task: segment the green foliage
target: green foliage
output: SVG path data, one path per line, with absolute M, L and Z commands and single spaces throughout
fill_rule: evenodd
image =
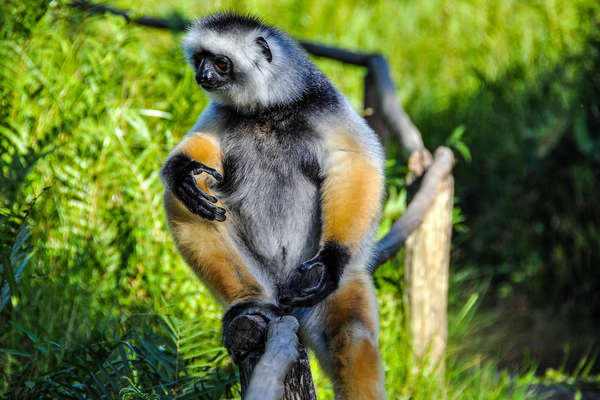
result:
M 456 264 L 486 270 L 499 283 L 495 289 L 501 299 L 522 291 L 528 293 L 528 301 L 533 304 L 552 304 L 566 314 L 577 316 L 573 321 L 596 317 L 600 311 L 600 302 L 596 301 L 600 283 L 592 271 L 600 260 L 597 249 L 600 215 L 593 199 L 600 196 L 598 147 L 600 91 L 597 72 L 600 67 L 600 38 L 597 27 L 600 20 L 598 8 L 582 3 L 574 10 L 581 22 L 576 32 L 578 41 L 565 50 L 560 61 L 553 62 L 551 55 L 544 55 L 531 66 L 521 62 L 515 63 L 500 76 L 481 75 L 482 87 L 474 92 L 466 107 L 456 106 L 448 110 L 445 119 L 464 124 L 473 156 L 472 164 L 457 166 L 457 177 L 462 180 L 458 192 L 471 227 L 467 236 L 458 239 L 465 244 Z M 427 128 L 435 132 L 437 123 L 431 120 Z
M 137 399 L 235 396 L 234 375 L 217 340 L 221 310 L 180 259 L 167 232 L 161 204 L 162 190 L 158 172 L 168 152 L 191 125 L 207 102 L 186 67 L 175 34 L 128 25 L 121 17 L 88 15 L 66 7 L 64 2 L 1 2 L 0 69 L 0 300 L 0 398 L 91 397 Z M 523 287 L 540 297 L 551 283 L 557 299 L 577 288 L 579 305 L 597 289 L 598 280 L 589 279 L 597 262 L 598 224 L 598 105 L 598 4 L 593 0 L 562 2 L 405 0 L 351 1 L 286 0 L 275 6 L 267 0 L 214 2 L 114 1 L 141 14 L 170 15 L 174 25 L 178 9 L 188 18 L 222 8 L 256 13 L 300 38 L 387 54 L 404 104 L 431 148 L 444 143 L 453 147 L 466 162 L 458 162 L 456 176 L 460 207 L 455 210 L 454 267 L 450 301 L 450 345 L 444 382 L 411 358 L 401 264 L 402 254 L 378 271 L 376 278 L 381 314 L 381 340 L 389 398 L 535 398 L 527 388 L 530 383 L 555 382 L 553 377 L 533 378 L 530 368 L 510 374 L 469 346 L 474 334 L 490 327 L 490 317 L 479 312 L 484 293 L 511 292 Z M 388 192 L 381 235 L 405 209 L 406 198 L 403 161 L 388 161 Z M 316 61 L 358 108 L 362 100 L 362 69 L 324 60 Z M 332 398 L 330 385 L 319 372 L 316 377 L 320 398 Z M 559 221 L 556 230 L 547 221 Z
M 49 2 L 44 0 L 35 0 L 27 2 L 23 2 L 18 0 L 5 0 L 0 6 L 0 23 L 3 38 L 19 36 L 28 36 L 31 30 L 36 24 L 45 14 L 49 6 Z
M 118 337 L 107 334 L 106 322 L 127 313 L 162 309 L 164 302 L 176 305 L 169 318 L 183 318 L 197 323 L 188 327 L 202 333 L 194 315 L 202 308 L 203 330 L 219 326 L 220 310 L 179 259 L 166 231 L 161 203 L 161 186 L 158 174 L 162 160 L 184 129 L 192 124 L 198 110 L 190 107 L 194 100 L 193 79 L 186 70 L 169 33 L 164 35 L 170 49 L 147 48 L 143 55 L 139 51 L 140 38 L 126 31 L 122 20 L 79 25 L 79 14 L 65 7 L 52 8 L 37 25 L 38 18 L 21 17 L 22 5 L 16 5 L 14 19 L 28 28 L 5 33 L 0 48 L 2 54 L 3 104 L 10 104 L 0 121 L 1 171 L 0 245 L 2 252 L 2 305 L 0 320 L 0 338 L 1 392 L 3 397 L 103 396 L 109 398 L 144 393 L 162 398 L 212 384 L 206 369 L 216 372 L 220 360 L 203 356 L 206 364 L 186 364 L 189 385 L 187 389 L 176 381 L 187 376 L 151 368 L 167 368 L 171 359 L 181 353 L 169 353 L 164 360 L 156 358 L 168 332 L 156 324 L 137 327 L 135 331 L 121 329 Z M 223 353 L 216 340 L 195 342 L 202 349 Z M 121 350 L 140 361 L 136 367 L 119 360 Z M 176 393 L 153 385 L 176 385 Z M 152 62 L 157 51 L 163 56 L 163 64 Z M 229 391 L 229 382 L 221 391 Z
M 7 260 L 0 264 L 0 275 L 1 279 L 0 294 L 0 312 L 8 303 L 12 296 L 16 295 L 18 292 L 17 282 L 21 279 L 23 272 L 33 254 L 33 249 L 31 245 L 26 243 L 29 238 L 29 229 L 25 220 L 21 227 L 18 231 L 15 238 Z M 2 241 L 5 246 L 7 241 Z M 9 221 L 3 221 L 8 225 Z
M 211 328 L 207 328 L 201 319 L 182 321 L 174 317 L 147 314 L 143 315 L 134 315 L 111 322 L 101 331 L 95 331 L 90 339 L 83 345 L 67 346 L 48 339 L 40 338 L 13 320 L 10 325 L 23 336 L 22 340 L 31 343 L 30 353 L 8 349 L 0 349 L 7 356 L 25 360 L 21 368 L 21 374 L 12 376 L 13 381 L 6 382 L 14 388 L 9 396 L 21 399 L 57 398 L 140 399 L 202 399 L 233 398 L 237 379 L 234 369 L 227 359 L 227 353 L 218 343 L 218 332 Z M 41 375 L 31 374 L 36 358 L 56 352 L 64 352 L 60 366 Z

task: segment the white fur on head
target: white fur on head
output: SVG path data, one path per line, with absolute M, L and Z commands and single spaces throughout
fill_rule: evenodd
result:
M 302 95 L 305 84 L 302 70 L 305 65 L 304 56 L 287 36 L 273 28 L 257 24 L 257 26 L 236 26 L 235 22 L 224 28 L 215 29 L 203 21 L 214 17 L 197 20 L 188 31 L 183 40 L 183 46 L 187 59 L 193 67 L 193 54 L 204 51 L 227 56 L 233 63 L 234 82 L 219 90 L 207 92 L 208 96 L 217 103 L 233 106 L 240 110 L 254 110 L 265 107 L 290 103 L 299 99 Z M 268 61 L 257 41 L 258 37 L 263 37 L 269 46 L 272 56 L 272 61 Z

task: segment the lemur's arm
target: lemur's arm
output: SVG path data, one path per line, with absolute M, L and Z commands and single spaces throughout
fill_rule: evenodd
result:
M 303 263 L 280 292 L 280 303 L 297 306 L 313 306 L 336 290 L 345 267 L 366 238 L 372 232 L 380 214 L 382 196 L 384 184 L 384 178 L 379 145 L 375 138 L 363 142 L 355 135 L 341 131 L 329 134 L 325 141 L 327 155 L 323 167 L 322 200 L 322 236 L 320 249 L 314 258 Z

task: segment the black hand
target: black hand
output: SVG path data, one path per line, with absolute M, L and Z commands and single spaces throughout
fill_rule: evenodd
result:
M 192 159 L 188 156 L 184 154 L 179 154 L 172 157 L 166 164 L 163 170 L 163 174 L 170 189 L 173 193 L 186 207 L 191 212 L 210 220 L 225 221 L 225 209 L 210 203 L 215 203 L 219 200 L 211 195 L 206 193 L 199 188 L 196 183 L 195 176 L 201 173 L 207 173 L 220 182 L 223 178 L 216 170 Z
M 283 305 L 306 307 L 310 307 L 316 305 L 328 296 L 338 288 L 343 269 L 350 259 L 350 253 L 346 247 L 333 242 L 328 242 L 318 254 L 312 259 L 305 262 L 296 269 L 285 284 L 279 288 L 279 303 Z

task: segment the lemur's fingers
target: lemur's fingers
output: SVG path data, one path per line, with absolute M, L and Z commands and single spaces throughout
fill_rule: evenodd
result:
M 196 182 L 195 175 L 205 172 L 210 175 L 218 181 L 223 179 L 221 175 L 214 169 L 203 164 L 191 158 L 185 154 L 179 154 L 170 158 L 163 169 L 163 174 L 166 180 L 168 186 L 176 197 L 182 202 L 189 211 L 209 220 L 215 220 L 221 222 L 225 220 L 225 209 L 212 204 L 218 202 L 217 198 L 201 189 Z
M 240 348 L 238 343 L 233 343 L 227 338 L 230 338 L 229 334 L 230 326 L 236 318 L 242 315 L 251 316 L 260 316 L 267 324 L 275 320 L 283 315 L 282 311 L 277 305 L 256 299 L 252 299 L 239 302 L 231 306 L 226 312 L 222 320 L 222 332 L 223 330 L 222 342 L 235 363 L 239 364 L 242 359 L 243 361 L 244 353 L 248 351 L 253 351 L 252 347 L 257 344 L 246 343 L 244 347 Z M 244 325 L 243 329 L 248 328 Z
M 186 197 L 187 203 L 190 205 L 200 205 L 204 208 L 209 209 L 210 204 L 207 203 L 203 198 L 203 192 L 193 183 L 187 182 L 183 182 L 181 186 L 181 191 Z
M 237 317 L 241 315 L 258 315 L 264 319 L 267 323 L 274 319 L 283 315 L 282 310 L 277 305 L 258 300 L 247 300 L 235 304 L 228 309 L 222 319 L 223 331 L 225 331 L 231 322 Z
M 196 175 L 201 173 L 204 172 L 210 175 L 214 178 L 215 178 L 217 182 L 221 182 L 223 179 L 222 175 L 216 170 L 212 168 L 198 162 L 195 163 L 197 163 L 196 167 L 192 170 L 192 174 Z
M 221 222 L 225 220 L 225 209 L 222 208 L 208 202 L 202 198 L 200 189 L 198 189 L 195 183 L 183 182 L 181 186 L 175 190 L 175 194 L 183 203 L 189 211 L 210 220 L 215 220 Z
M 198 199 L 192 197 L 187 194 L 181 194 L 180 197 L 185 206 L 189 211 L 206 219 L 211 220 L 215 220 L 215 212 L 208 209 L 206 205 L 201 203 Z
M 197 185 L 194 179 L 192 178 L 191 180 L 185 181 L 182 184 L 188 192 L 193 194 L 204 198 L 210 202 L 215 204 L 218 200 L 216 197 L 209 194 L 200 189 Z
M 219 222 L 222 222 L 226 220 L 225 209 L 224 209 L 220 207 L 216 207 L 215 216 L 215 220 Z
M 309 289 L 310 294 L 305 294 L 305 291 L 301 291 L 298 295 L 290 297 L 280 297 L 279 302 L 283 305 L 297 307 L 310 307 L 314 306 L 326 298 L 332 291 L 328 288 L 325 279 L 319 285 Z
M 278 300 L 280 304 L 291 306 L 306 307 L 314 306 L 325 298 L 334 291 L 336 287 L 333 282 L 324 264 L 320 261 L 312 260 L 301 265 L 292 275 L 284 287 L 280 288 L 280 291 Z
M 320 262 L 308 262 L 303 264 L 298 268 L 298 272 L 303 275 L 302 280 L 304 284 L 299 286 L 300 293 L 303 295 L 307 295 L 315 293 L 319 291 L 325 283 L 326 277 L 325 265 Z

